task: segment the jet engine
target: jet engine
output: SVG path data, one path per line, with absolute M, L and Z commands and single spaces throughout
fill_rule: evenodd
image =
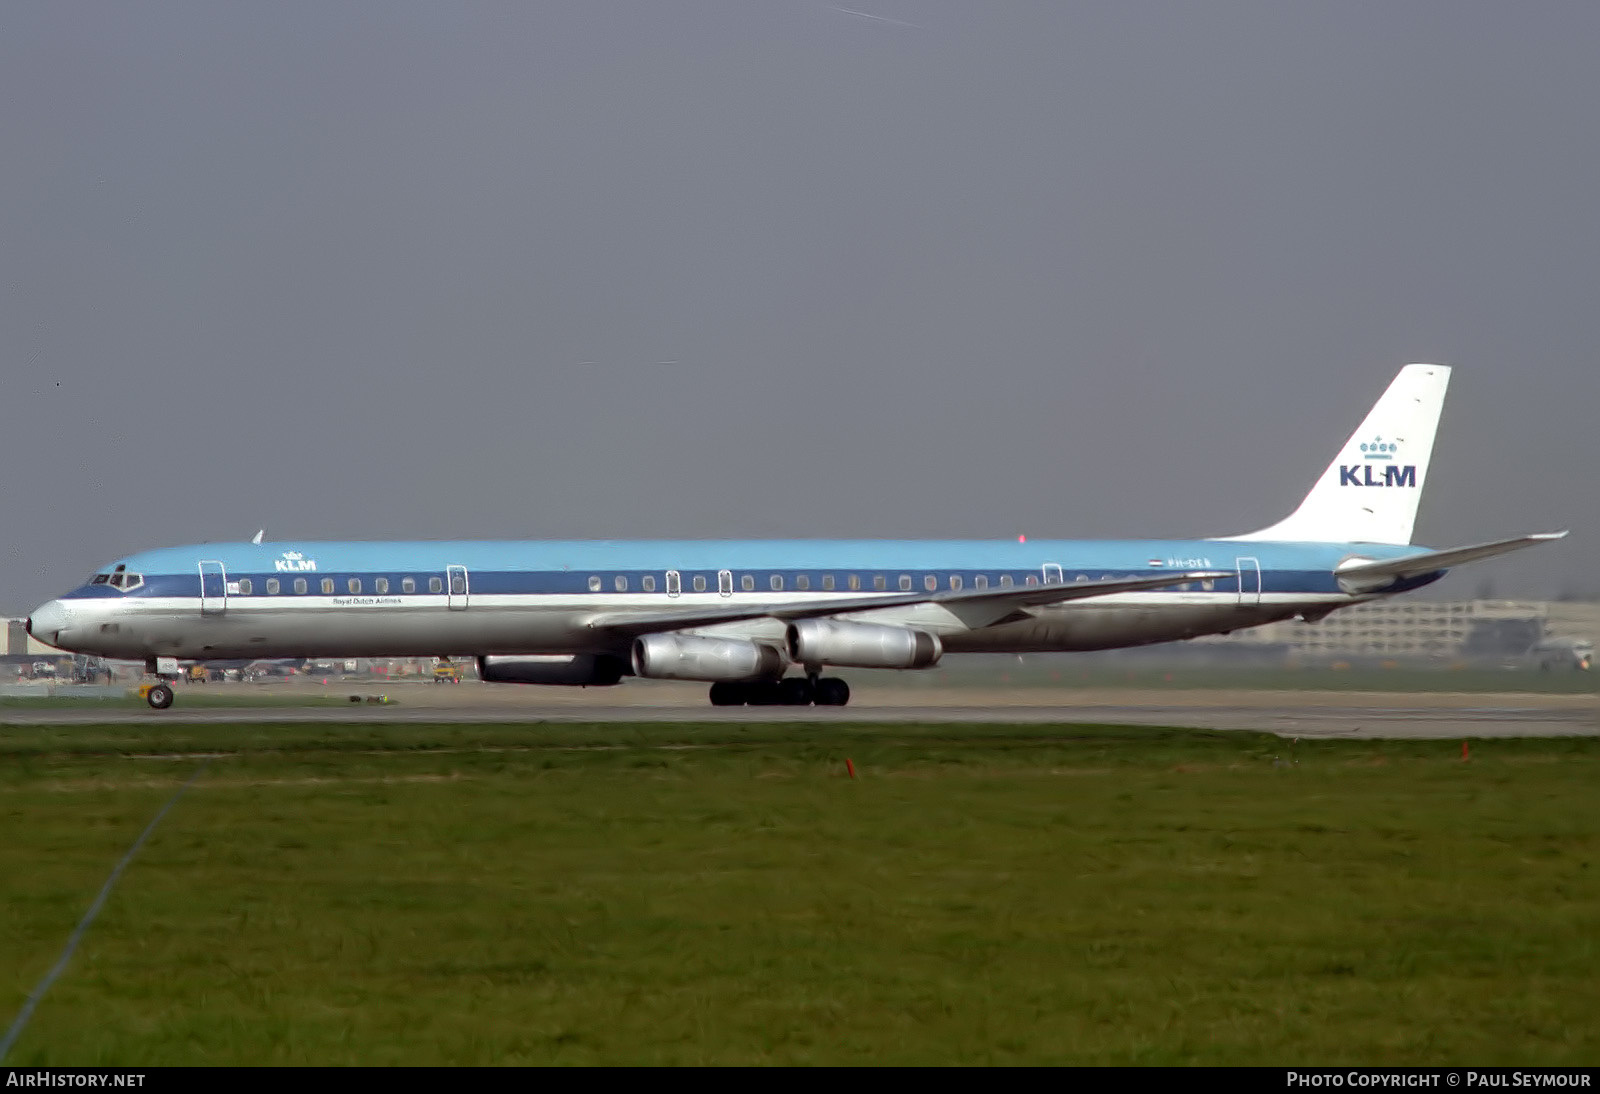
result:
M 482 681 L 500 683 L 580 686 L 608 686 L 617 684 L 626 670 L 625 664 L 616 657 L 591 654 L 576 655 L 482 656 L 477 658 L 478 674 Z
M 929 633 L 902 627 L 856 623 L 827 619 L 809 619 L 792 622 L 786 629 L 786 652 L 791 660 L 799 664 L 881 668 L 913 669 L 931 666 L 941 658 L 943 650 L 939 637 Z
M 632 666 L 639 677 L 707 681 L 732 681 L 776 678 L 782 675 L 785 665 L 782 655 L 775 647 L 749 641 L 720 639 L 672 634 L 651 634 L 635 639 L 632 650 Z

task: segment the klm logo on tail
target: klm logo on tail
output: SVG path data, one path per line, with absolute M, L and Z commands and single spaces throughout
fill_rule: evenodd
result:
M 1373 461 L 1393 461 L 1399 446 L 1394 442 L 1384 442 L 1381 436 L 1368 443 L 1362 443 L 1363 463 L 1351 465 L 1340 465 L 1340 486 L 1377 487 L 1413 487 L 1417 485 L 1415 465 L 1398 465 L 1390 463 L 1382 468 L 1382 475 L 1375 475 Z

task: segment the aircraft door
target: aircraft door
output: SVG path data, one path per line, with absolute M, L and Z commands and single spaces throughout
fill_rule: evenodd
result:
M 730 570 L 722 570 L 718 572 L 718 586 L 719 594 L 724 597 L 730 597 L 733 592 L 733 576 Z
M 1261 573 L 1258 559 L 1254 557 L 1237 557 L 1236 562 L 1236 569 L 1238 580 L 1238 604 L 1260 604 L 1261 590 Z
M 211 615 L 219 615 L 225 612 L 227 603 L 227 580 L 224 565 L 218 560 L 203 560 L 198 563 L 200 582 L 200 609 L 202 614 Z
M 1064 579 L 1061 565 L 1054 563 L 1045 563 L 1042 568 L 1043 583 L 1047 585 L 1062 583 Z
M 466 609 L 469 604 L 469 575 L 466 567 L 461 565 L 447 565 L 446 583 L 448 608 L 452 610 Z

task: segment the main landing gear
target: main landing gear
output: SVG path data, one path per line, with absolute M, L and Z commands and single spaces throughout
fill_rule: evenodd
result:
M 720 682 L 711 685 L 709 693 L 710 703 L 715 706 L 764 705 L 805 706 L 844 706 L 849 702 L 850 692 L 848 684 L 840 678 L 788 677 L 774 681 Z

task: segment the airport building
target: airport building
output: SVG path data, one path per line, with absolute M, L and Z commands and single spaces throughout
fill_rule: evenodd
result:
M 1295 620 L 1194 640 L 1242 648 L 1279 647 L 1290 659 L 1313 662 L 1341 659 L 1472 660 L 1523 656 L 1552 643 L 1583 644 L 1600 631 L 1600 603 L 1490 600 L 1437 602 L 1399 597 L 1344 608 L 1313 624 Z

